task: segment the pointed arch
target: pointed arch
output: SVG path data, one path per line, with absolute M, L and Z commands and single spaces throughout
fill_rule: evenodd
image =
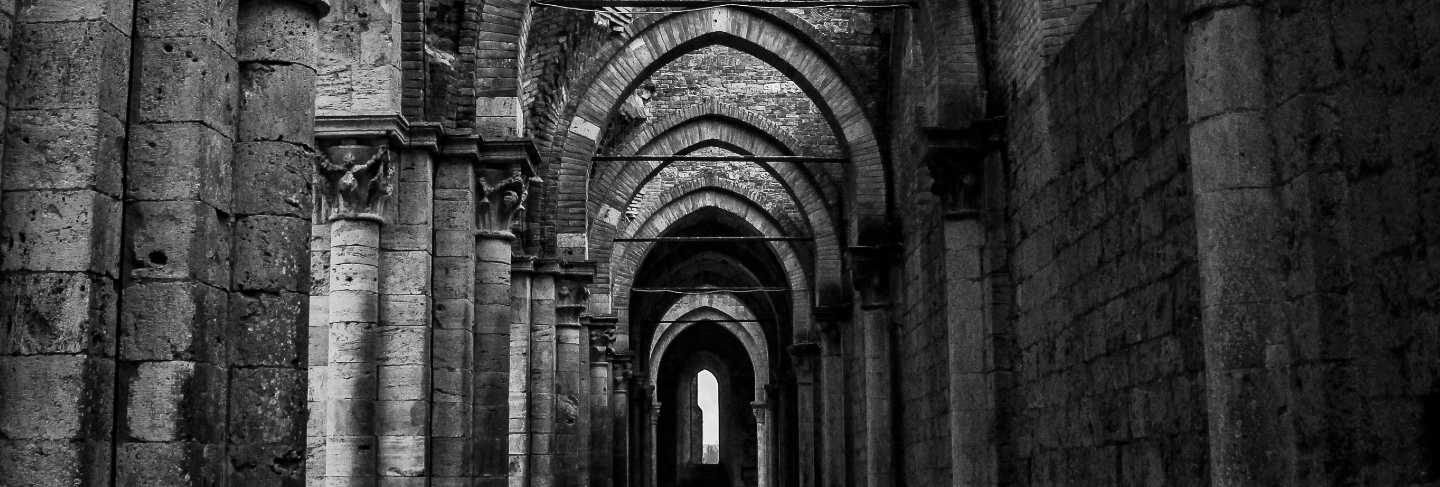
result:
M 852 227 L 867 231 L 882 230 L 889 205 L 888 176 L 876 135 L 860 100 L 831 58 L 816 48 L 814 41 L 765 13 L 740 8 L 726 7 L 671 15 L 655 22 L 626 43 L 604 66 L 580 98 L 567 128 L 551 140 L 550 152 L 557 155 L 553 193 L 558 206 L 585 207 L 588 194 L 587 181 L 602 129 L 627 93 L 652 72 L 682 54 L 702 46 L 716 44 L 726 45 L 760 58 L 790 77 L 816 104 L 840 140 L 850 161 L 846 168 L 853 198 L 844 200 Z M 561 216 L 556 223 L 561 232 L 583 232 L 588 228 L 588 215 Z M 858 232 L 849 232 L 852 243 L 858 238 Z

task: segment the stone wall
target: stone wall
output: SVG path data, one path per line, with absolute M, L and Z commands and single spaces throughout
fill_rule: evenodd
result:
M 1285 277 L 1285 289 L 1298 313 L 1293 314 L 1292 378 L 1296 436 L 1295 485 L 1426 485 L 1440 479 L 1440 328 L 1440 172 L 1435 135 L 1440 124 L 1432 109 L 1440 102 L 1436 81 L 1440 66 L 1430 54 L 1440 45 L 1440 7 L 1430 2 L 1339 2 L 1293 1 L 1264 10 L 1262 20 L 1264 60 L 1269 67 L 1269 92 L 1263 107 L 1272 136 L 1278 186 L 1286 214 L 1294 223 L 1286 249 L 1295 269 Z
M 1031 84 L 1010 94 L 1008 213 L 1011 242 L 1010 270 L 1014 279 L 1015 385 L 1005 392 L 1010 428 L 1001 459 L 1013 470 L 1007 485 L 1205 485 L 1207 468 L 1205 394 L 1196 253 L 1188 162 L 1182 12 L 1150 2 L 1116 0 L 1103 4 Z M 1001 79 L 1016 81 L 1028 78 L 1025 64 L 1002 65 Z

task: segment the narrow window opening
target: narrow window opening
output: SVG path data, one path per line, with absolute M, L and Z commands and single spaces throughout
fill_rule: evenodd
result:
M 697 402 L 702 412 L 702 440 L 703 450 L 701 464 L 719 464 L 719 437 L 720 429 L 718 395 L 718 383 L 714 375 L 709 370 L 701 370 L 697 375 Z

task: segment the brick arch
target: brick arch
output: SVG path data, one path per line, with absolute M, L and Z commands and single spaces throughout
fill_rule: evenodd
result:
M 835 214 L 828 201 L 838 200 L 839 189 L 831 185 L 820 185 L 812 178 L 815 174 L 798 164 L 788 163 L 760 163 L 779 182 L 800 211 L 804 228 L 815 237 L 815 264 L 817 299 L 820 304 L 837 304 L 842 297 L 840 237 L 835 227 Z M 741 148 L 752 154 L 776 155 L 777 148 L 760 145 L 761 138 L 736 136 L 743 130 L 768 130 L 762 127 L 778 128 L 749 111 L 717 102 L 710 102 L 693 107 L 649 127 L 655 135 L 648 139 L 643 131 L 625 146 L 640 148 L 642 154 L 664 154 L 682 152 L 713 137 L 723 138 L 725 142 L 744 144 Z M 621 210 L 626 209 L 639 191 L 667 165 L 659 163 L 632 163 L 602 165 L 590 185 L 597 197 L 590 200 L 590 214 L 598 214 L 602 204 Z M 603 255 L 608 251 L 610 240 L 618 229 L 603 221 L 596 221 L 590 228 L 590 256 Z M 686 128 L 710 118 L 714 114 L 731 124 L 724 130 L 699 126 L 693 131 Z M 665 137 L 671 134 L 682 138 L 670 144 L 655 144 L 655 137 Z M 722 187 L 745 194 L 748 190 L 734 188 L 728 183 L 714 182 L 703 185 Z M 761 121 L 761 126 L 744 126 L 740 122 Z M 700 184 L 680 185 L 697 190 Z M 783 214 L 767 207 L 771 215 Z M 785 153 L 794 153 L 784 146 Z
M 873 238 L 868 233 L 882 231 L 889 205 L 888 170 L 864 105 L 841 70 L 811 39 L 767 13 L 746 9 L 726 7 L 670 15 L 656 21 L 627 42 L 583 89 L 569 126 L 552 138 L 546 152 L 558 157 L 550 171 L 554 173 L 552 191 L 555 206 L 579 207 L 589 197 L 586 183 L 591 167 L 590 157 L 595 154 L 605 123 L 634 86 L 664 64 L 693 49 L 714 44 L 726 45 L 766 61 L 793 80 L 816 104 L 831 125 L 851 161 L 846 166 L 852 198 L 843 199 L 853 227 L 867 232 L 866 237 L 850 231 L 851 241 L 867 241 Z M 588 224 L 586 215 L 560 216 L 555 224 L 563 232 L 582 232 Z
M 780 229 L 767 213 L 752 202 L 734 193 L 712 189 L 701 189 L 669 201 L 666 205 L 647 217 L 643 224 L 635 227 L 634 231 L 625 233 L 625 237 L 658 237 L 684 217 L 701 209 L 712 208 L 725 212 L 746 223 L 749 228 L 743 229 L 752 234 L 773 236 L 780 235 Z M 629 330 L 629 296 L 636 271 L 655 243 L 651 242 L 616 242 L 609 260 L 610 282 L 609 288 L 614 312 L 620 324 Z M 787 276 L 790 292 L 792 333 L 798 336 L 810 336 L 812 306 L 805 270 L 791 242 L 773 241 L 766 243 Z
M 774 220 L 786 235 L 807 235 L 814 231 L 804 222 L 784 217 L 788 208 L 783 206 L 761 204 L 767 199 L 753 188 L 740 185 L 733 181 L 708 176 L 704 178 L 683 182 L 670 187 L 660 193 L 653 203 L 642 207 L 636 220 L 622 224 L 617 232 L 622 234 L 632 229 L 645 220 L 646 216 L 651 215 L 667 202 L 680 198 L 689 193 L 704 189 L 728 191 L 744 198 L 759 207 Z M 605 235 L 607 243 L 611 235 Z
M 715 324 L 724 328 L 733 335 L 749 353 L 755 379 L 755 398 L 764 397 L 764 389 L 770 382 L 771 376 L 768 372 L 770 363 L 768 342 L 758 323 L 744 323 L 724 322 L 724 320 L 755 320 L 754 314 L 732 294 L 706 295 L 707 296 L 730 297 L 735 306 L 724 308 L 691 302 L 683 298 L 666 311 L 663 321 L 678 320 L 709 320 L 722 321 Z M 648 350 L 651 386 L 656 385 L 661 359 L 673 341 L 697 323 L 662 323 L 657 328 Z
M 628 222 L 618 229 L 608 226 L 596 229 L 592 240 L 598 243 L 591 248 L 592 258 L 604 262 L 614 255 L 615 246 L 613 241 L 617 236 L 632 235 L 654 215 L 670 203 L 698 191 L 717 191 L 731 193 L 757 208 L 778 227 L 778 231 L 788 235 L 795 235 L 806 228 L 798 222 L 783 220 L 777 216 L 783 213 L 780 208 L 763 205 L 761 195 L 751 188 L 738 185 L 731 181 L 708 177 L 673 186 L 658 194 L 654 204 L 643 207 L 634 221 Z M 795 250 L 804 257 L 813 255 L 801 248 Z M 811 269 L 805 268 L 808 276 Z M 808 260 L 802 259 L 802 263 Z
M 788 133 L 788 129 L 772 122 L 752 111 L 712 97 L 700 103 L 672 113 L 645 125 L 641 129 L 630 134 L 617 145 L 616 154 L 629 154 L 646 153 L 641 151 L 642 147 L 663 133 L 695 119 L 710 116 L 727 118 L 767 135 L 776 144 L 786 149 L 784 154 L 793 154 L 792 149 L 800 146 L 799 141 Z

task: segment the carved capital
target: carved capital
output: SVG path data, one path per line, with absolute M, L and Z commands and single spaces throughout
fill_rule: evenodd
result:
M 477 167 L 477 190 L 476 227 L 478 232 L 498 237 L 514 237 L 512 229 L 517 220 L 517 216 L 523 213 L 529 194 L 529 188 L 532 183 L 540 183 L 540 178 L 533 176 L 527 176 L 524 172 L 524 165 L 512 164 L 507 168 L 499 169 L 491 167 Z
M 589 333 L 591 349 L 591 362 L 603 362 L 609 360 L 615 352 L 611 345 L 615 343 L 615 317 L 588 317 L 584 321 Z
M 851 282 L 860 295 L 862 308 L 871 308 L 888 306 L 891 298 L 890 273 L 900 260 L 898 248 L 893 246 L 853 246 L 848 248 L 850 255 Z
M 982 197 L 985 159 L 992 153 L 1003 148 L 1003 120 L 999 119 L 978 120 L 963 128 L 957 129 L 930 127 L 922 129 L 925 146 L 924 161 L 933 180 L 931 192 L 940 197 L 947 216 L 954 218 L 968 218 L 977 216 L 983 208 Z
M 350 219 L 382 220 L 394 186 L 395 170 L 390 151 L 385 144 L 364 145 L 353 139 L 344 139 L 338 144 L 327 148 L 316 156 L 317 192 L 322 196 L 322 205 L 328 220 Z
M 805 377 L 811 376 L 814 372 L 816 363 L 821 351 L 821 347 L 816 342 L 801 342 L 789 346 L 788 350 L 792 358 L 792 362 L 798 375 Z

